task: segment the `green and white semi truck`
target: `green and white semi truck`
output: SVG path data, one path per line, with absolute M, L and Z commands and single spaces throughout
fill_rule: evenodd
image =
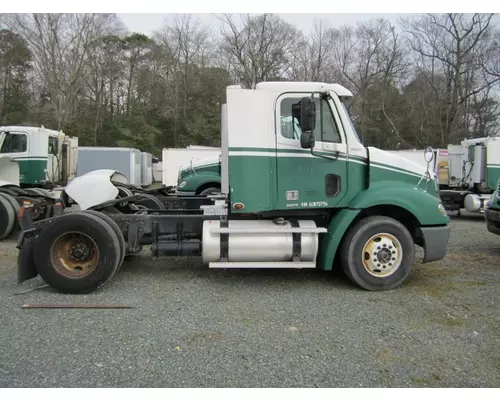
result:
M 47 129 L 43 127 L 17 126 L 1 126 L 0 131 L 0 157 L 11 157 L 19 162 L 20 174 L 19 180 L 21 187 L 49 187 L 53 185 L 64 185 L 76 175 L 76 161 L 78 145 L 78 138 L 66 136 L 63 132 Z
M 409 277 L 415 262 L 415 245 L 424 249 L 423 264 L 445 258 L 450 232 L 449 219 L 440 200 L 436 176 L 427 169 L 396 155 L 361 144 L 344 103 L 353 95 L 341 85 L 313 82 L 263 82 L 251 90 L 235 86 L 227 87 L 227 104 L 222 106 L 221 135 L 220 192 L 216 195 L 170 196 L 170 201 L 180 205 L 171 209 L 155 210 L 135 206 L 135 196 L 118 198 L 117 178 L 112 174 L 97 171 L 72 180 L 64 190 L 67 197 L 80 205 L 80 210 L 38 222 L 32 222 L 30 205 L 23 206 L 19 214 L 23 230 L 18 242 L 20 248 L 18 270 L 20 282 L 40 274 L 47 283 L 61 292 L 79 293 L 91 291 L 101 286 L 113 276 L 123 261 L 124 256 L 139 253 L 144 246 L 151 246 L 152 256 L 197 256 L 211 268 L 314 268 L 330 270 L 339 264 L 353 282 L 366 290 L 389 290 L 400 286 Z M 432 148 L 426 153 L 428 164 L 432 159 Z M 294 132 L 294 125 L 300 126 L 300 138 Z

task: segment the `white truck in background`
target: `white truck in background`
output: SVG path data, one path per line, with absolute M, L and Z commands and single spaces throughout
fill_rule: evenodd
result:
M 459 145 L 449 144 L 446 149 L 434 149 L 434 158 L 432 168 L 438 179 L 440 188 L 440 196 L 447 211 L 456 211 L 460 216 L 460 210 L 464 209 L 468 212 L 483 212 L 485 207 L 486 203 L 497 188 L 497 183 L 500 176 L 500 137 L 483 137 L 485 138 L 469 139 L 463 140 Z M 406 150 L 393 152 L 425 167 L 422 161 L 424 150 Z
M 53 190 L 55 186 L 64 186 L 76 176 L 78 138 L 66 136 L 63 132 L 47 129 L 43 127 L 17 126 L 1 126 L 0 131 L 0 240 L 10 237 L 18 225 L 17 214 L 22 205 L 28 203 L 32 205 L 34 219 L 38 221 L 58 215 L 62 212 L 64 205 L 57 190 Z
M 67 136 L 64 132 L 47 129 L 43 127 L 17 126 L 1 126 L 0 131 L 0 157 L 6 156 L 18 161 L 20 170 L 19 183 L 21 187 L 50 187 L 56 185 L 65 185 L 76 176 L 78 144 L 78 138 Z

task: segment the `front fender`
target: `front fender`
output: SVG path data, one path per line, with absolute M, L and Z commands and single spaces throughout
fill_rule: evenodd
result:
M 199 174 L 194 174 L 186 177 L 181 180 L 186 182 L 182 187 L 178 186 L 178 191 L 189 192 L 196 192 L 198 188 L 208 183 L 221 184 L 221 179 L 220 175 L 209 173 L 197 173 Z
M 447 215 L 440 210 L 440 200 L 432 194 L 412 185 L 399 182 L 383 181 L 371 184 L 369 189 L 358 194 L 349 205 L 349 208 L 358 209 L 365 209 L 379 205 L 396 206 L 403 208 L 415 216 L 421 226 L 430 226 L 445 225 L 449 223 L 450 219 Z
M 325 270 L 331 270 L 340 244 L 342 239 L 354 220 L 362 210 L 377 206 L 397 206 L 406 210 L 415 216 L 421 228 L 428 226 L 425 232 L 432 231 L 437 226 L 443 227 L 443 232 L 447 232 L 444 226 L 449 224 L 449 217 L 442 214 L 439 207 L 440 200 L 431 194 L 420 189 L 416 189 L 413 185 L 406 185 L 399 182 L 392 187 L 390 181 L 373 183 L 368 190 L 360 193 L 351 203 L 348 208 L 341 210 L 329 221 L 327 233 L 321 237 L 320 251 L 318 255 L 318 268 Z M 436 250 L 429 248 L 430 244 L 428 240 L 424 244 L 427 259 L 438 259 L 443 257 L 439 251 L 444 246 L 437 246 Z
M 320 240 L 320 250 L 318 256 L 318 268 L 324 270 L 331 270 L 333 266 L 333 262 L 335 258 L 338 248 L 342 239 L 354 220 L 361 210 L 345 209 L 341 209 L 330 221 L 327 228 L 327 233 L 322 236 Z

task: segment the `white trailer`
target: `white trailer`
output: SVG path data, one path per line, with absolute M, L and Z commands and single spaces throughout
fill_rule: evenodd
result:
M 129 185 L 141 186 L 141 154 L 140 150 L 132 148 L 116 147 L 91 147 L 83 146 L 78 148 L 78 155 L 77 176 L 82 176 L 89 172 L 101 169 L 108 169 L 118 171 L 127 177 Z

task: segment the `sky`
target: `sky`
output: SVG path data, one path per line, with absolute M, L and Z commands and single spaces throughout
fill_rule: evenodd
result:
M 392 14 L 384 13 L 377 14 L 361 13 L 354 14 L 344 13 L 278 13 L 283 19 L 299 28 L 306 34 L 310 33 L 315 20 L 321 20 L 326 22 L 330 27 L 337 27 L 348 24 L 353 25 L 358 21 L 365 21 L 370 19 L 383 17 L 393 23 L 397 23 L 398 18 L 413 15 L 397 13 Z M 135 14 L 117 13 L 120 18 L 130 31 L 149 35 L 163 25 L 165 18 L 172 14 Z M 215 15 L 206 13 L 202 14 L 194 14 L 204 23 L 217 29 L 219 25 L 219 21 Z M 235 20 L 239 19 L 238 14 L 235 14 Z

